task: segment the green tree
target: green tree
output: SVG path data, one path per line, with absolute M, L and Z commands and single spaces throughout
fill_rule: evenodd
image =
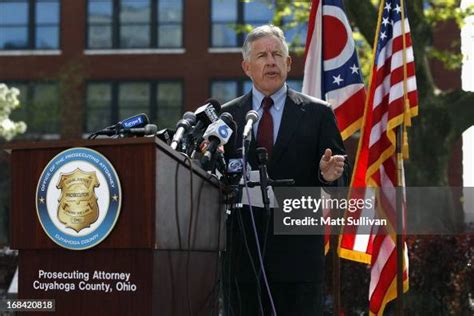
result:
M 8 141 L 12 139 L 16 135 L 20 133 L 24 133 L 26 129 L 26 124 L 23 122 L 16 122 L 12 121 L 9 117 L 12 110 L 20 106 L 20 103 L 17 96 L 21 93 L 17 88 L 9 88 L 4 84 L 0 82 L 0 138 L 3 138 Z

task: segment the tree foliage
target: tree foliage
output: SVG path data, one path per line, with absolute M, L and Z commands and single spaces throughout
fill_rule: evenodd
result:
M 25 132 L 26 128 L 26 124 L 23 122 L 13 122 L 9 117 L 12 110 L 20 106 L 20 103 L 18 99 L 19 90 L 15 88 L 9 88 L 4 84 L 0 82 L 0 137 L 2 137 L 7 141 L 12 139 L 17 134 Z

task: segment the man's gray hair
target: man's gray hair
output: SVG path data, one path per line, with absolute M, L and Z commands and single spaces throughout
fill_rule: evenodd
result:
M 261 38 L 270 36 L 274 36 L 280 40 L 282 44 L 285 55 L 288 56 L 289 52 L 288 46 L 283 32 L 279 27 L 269 24 L 268 25 L 264 25 L 254 28 L 247 36 L 243 45 L 242 50 L 243 59 L 247 61 L 250 55 L 251 44 L 255 41 Z

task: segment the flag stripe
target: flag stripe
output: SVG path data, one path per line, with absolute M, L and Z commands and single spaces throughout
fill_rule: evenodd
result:
M 378 59 L 380 59 L 377 65 L 377 71 L 381 69 L 386 68 L 385 65 L 393 64 L 394 67 L 388 68 L 392 70 L 398 67 L 403 66 L 403 58 L 400 60 L 397 54 L 400 53 L 403 47 L 403 37 L 401 36 L 389 41 L 384 49 L 385 50 L 390 51 L 390 54 L 385 54 L 384 55 L 382 51 Z M 408 34 L 405 34 L 405 38 L 406 42 L 410 45 L 407 49 L 407 62 L 414 62 L 414 57 L 413 50 L 411 44 L 411 39 Z M 392 59 L 394 61 L 392 64 Z
M 396 100 L 392 101 L 390 105 L 390 112 L 384 112 L 384 108 L 378 108 L 374 110 L 374 122 L 378 122 L 374 126 L 372 132 L 370 136 L 370 141 L 369 146 L 373 146 L 377 142 L 379 141 L 383 133 L 386 132 L 387 127 L 387 123 L 389 119 L 401 114 L 404 109 L 404 102 L 402 96 Z M 412 101 L 416 100 L 416 96 L 417 92 L 416 87 L 414 90 L 410 90 L 408 97 L 408 99 Z M 389 99 L 389 95 L 387 95 L 385 99 Z M 391 110 L 396 108 L 396 111 Z
M 390 93 L 392 84 L 395 84 L 403 81 L 404 71 L 403 67 L 399 67 L 391 72 L 388 68 L 384 68 L 378 71 L 378 81 L 376 82 L 377 86 L 375 90 L 374 97 L 374 112 L 380 104 L 384 102 L 384 97 Z M 407 72 L 409 77 L 414 77 L 415 71 L 414 63 L 407 64 Z M 416 90 L 416 82 L 414 87 Z
M 379 274 L 379 278 L 376 283 L 375 288 L 371 294 L 370 299 L 370 311 L 376 311 L 380 310 L 382 301 L 386 290 L 392 281 L 397 275 L 392 272 L 397 270 L 396 261 L 396 251 L 391 251 L 389 259 L 383 263 L 377 261 L 373 263 L 372 268 L 375 273 Z M 371 272 L 371 278 L 373 277 Z M 387 236 L 386 238 L 391 238 Z
M 365 100 L 365 92 L 363 89 L 359 89 L 355 94 L 351 96 L 353 100 L 348 100 L 340 105 L 335 109 L 335 113 L 338 118 L 338 126 L 342 134 L 344 130 L 345 130 L 355 121 L 361 118 L 362 114 L 362 108 L 358 108 L 353 106 L 353 101 L 356 100 L 363 103 Z
M 380 278 L 381 270 L 389 259 L 392 254 L 394 248 L 394 244 L 391 240 L 387 235 L 377 235 L 374 239 L 374 248 L 376 249 L 373 254 L 373 257 L 379 258 L 377 260 L 378 264 L 373 266 L 371 270 L 371 275 L 369 293 L 369 297 L 372 295 Z

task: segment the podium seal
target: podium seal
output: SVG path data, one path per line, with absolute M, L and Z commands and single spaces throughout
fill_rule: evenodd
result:
M 120 213 L 122 196 L 119 178 L 112 164 L 100 153 L 91 149 L 78 147 L 65 150 L 53 158 L 45 167 L 38 182 L 36 194 L 36 206 L 38 218 L 47 236 L 61 247 L 73 250 L 81 250 L 94 247 L 104 240 L 113 229 Z

